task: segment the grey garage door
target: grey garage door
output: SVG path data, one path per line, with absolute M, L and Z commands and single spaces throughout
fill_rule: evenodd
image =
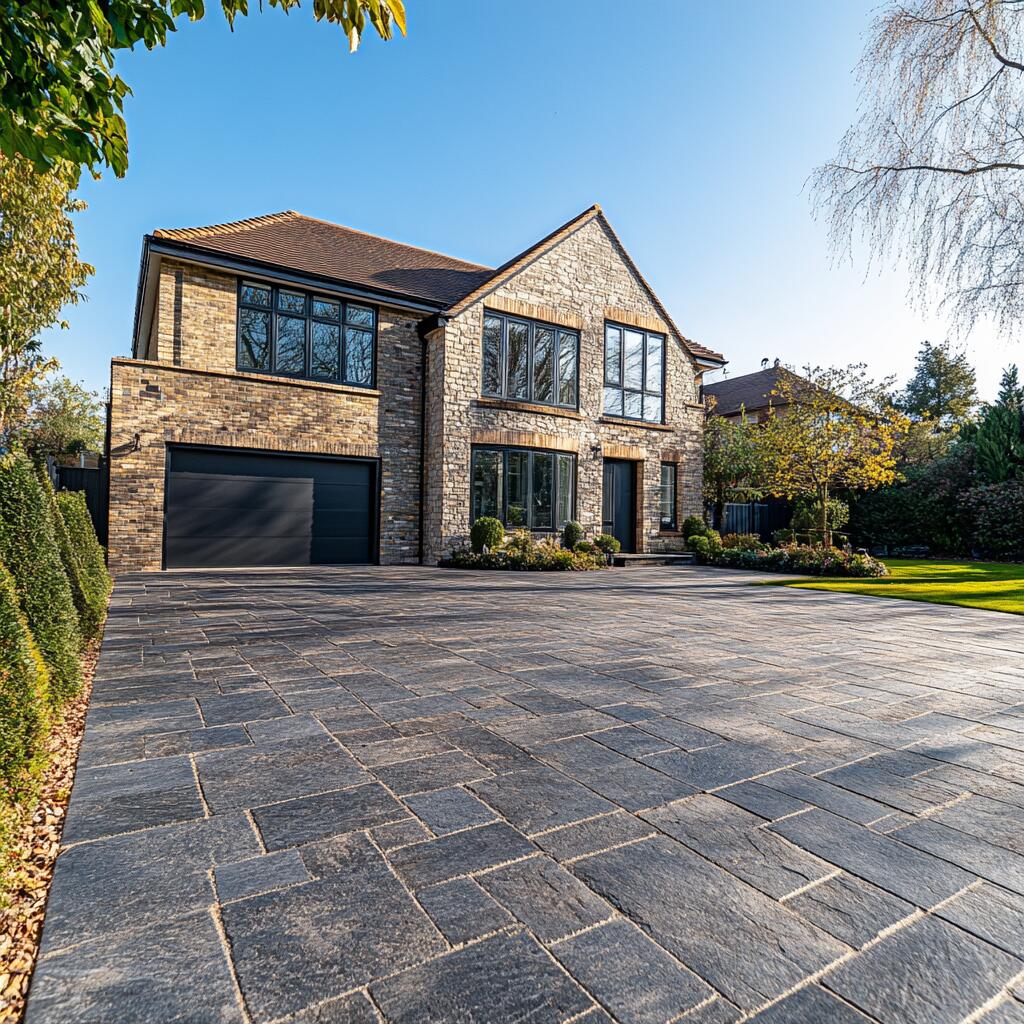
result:
M 169 447 L 165 520 L 165 564 L 167 568 L 224 567 L 365 563 L 372 561 L 376 513 L 374 496 L 376 468 L 373 462 Z

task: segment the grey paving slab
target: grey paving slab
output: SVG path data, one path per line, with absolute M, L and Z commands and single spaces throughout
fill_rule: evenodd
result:
M 683 967 L 634 925 L 622 920 L 616 920 L 558 943 L 553 949 L 554 954 L 572 975 L 622 1024 L 662 1024 L 714 996 L 714 990 L 695 975 Z
M 608 919 L 612 914 L 612 908 L 561 866 L 546 857 L 536 857 L 480 874 L 477 880 L 485 891 L 529 928 L 537 938 L 546 943 L 554 941 Z
M 370 987 L 387 1020 L 400 1024 L 496 1024 L 502 1022 L 528 1021 L 532 1024 L 558 1024 L 586 1010 L 594 1002 L 554 962 L 544 950 L 525 934 L 494 936 Z
M 29 1022 L 336 1024 L 667 1021 L 725 1024 L 930 1020 L 932 1009 L 995 1024 L 1016 1023 L 1024 986 L 1007 975 L 1021 961 L 1024 929 L 1024 633 L 1011 615 L 748 585 L 750 574 L 699 569 L 577 574 L 470 574 L 410 567 L 125 575 L 115 589 L 30 999 Z
M 936 917 L 924 917 L 867 950 L 859 957 L 837 968 L 823 979 L 823 985 L 882 1022 L 913 1022 L 917 1024 L 951 1024 L 961 1020 L 1000 992 L 1006 984 L 1024 969 L 1023 962 Z

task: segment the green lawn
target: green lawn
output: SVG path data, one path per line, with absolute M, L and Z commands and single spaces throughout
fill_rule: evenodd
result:
M 800 588 L 836 591 L 972 607 L 1024 615 L 1024 564 L 896 559 L 884 559 L 892 575 L 877 579 L 811 579 L 781 584 Z

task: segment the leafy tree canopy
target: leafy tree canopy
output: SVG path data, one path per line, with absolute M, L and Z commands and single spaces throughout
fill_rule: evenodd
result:
M 105 425 L 102 405 L 97 394 L 88 390 L 65 376 L 58 376 L 45 382 L 39 389 L 24 425 L 16 434 L 22 446 L 35 461 L 40 462 L 48 455 L 56 457 L 88 451 L 102 451 Z
M 128 165 L 127 133 L 122 114 L 124 97 L 132 90 L 114 71 L 116 52 L 141 44 L 151 50 L 164 45 L 182 15 L 195 22 L 206 15 L 204 0 L 111 0 L 107 2 L 63 3 L 58 0 L 35 0 L 0 4 L 0 153 L 24 155 L 42 173 L 65 161 L 98 174 L 105 165 L 121 178 Z M 405 34 L 405 13 L 402 0 L 313 0 L 313 17 L 341 26 L 355 51 L 368 21 L 383 39 L 390 39 L 395 25 Z M 221 0 L 220 7 L 229 23 L 249 13 L 249 0 Z M 299 5 L 299 0 L 268 0 L 269 5 L 288 12 Z
M 721 522 L 725 503 L 734 500 L 751 500 L 757 498 L 760 473 L 760 455 L 754 434 L 757 429 L 756 425 L 740 421 L 731 421 L 715 414 L 712 406 L 706 423 L 703 438 L 703 487 L 705 500 L 715 506 L 715 522 Z
M 978 401 L 975 371 L 962 351 L 954 351 L 947 341 L 934 346 L 926 340 L 917 354 L 915 371 L 898 403 L 903 412 L 913 419 L 930 421 L 936 428 L 945 430 L 963 424 Z
M 58 365 L 41 355 L 39 335 L 45 329 L 54 325 L 66 328 L 68 323 L 59 319 L 62 308 L 81 300 L 81 290 L 94 268 L 80 260 L 71 215 L 86 205 L 70 195 L 78 180 L 78 169 L 62 162 L 43 174 L 36 173 L 31 163 L 23 158 L 0 155 L 0 445 L 4 442 L 9 431 L 23 420 L 43 377 Z
M 827 515 L 831 493 L 836 489 L 869 489 L 892 482 L 896 478 L 897 445 L 906 428 L 906 418 L 881 398 L 886 390 L 867 377 L 863 363 L 843 368 L 808 368 L 802 377 L 792 373 L 780 374 L 768 417 L 755 433 L 766 491 L 788 498 L 808 497 L 816 501 L 821 514 L 820 530 L 825 545 L 831 544 L 831 530 Z

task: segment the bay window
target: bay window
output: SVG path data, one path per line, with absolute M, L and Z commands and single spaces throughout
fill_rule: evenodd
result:
M 608 415 L 654 423 L 662 423 L 664 414 L 663 404 L 664 380 L 665 336 L 640 329 L 605 323 L 605 355 L 603 412 Z
M 471 523 L 484 515 L 500 519 L 510 529 L 523 527 L 533 530 L 557 530 L 574 517 L 576 468 L 574 455 L 550 451 L 513 448 L 473 447 L 471 463 Z
M 242 280 L 239 290 L 236 365 L 240 371 L 272 374 L 367 387 L 374 385 L 374 355 L 376 328 L 376 311 L 371 307 L 286 287 Z
M 538 322 L 485 311 L 483 323 L 482 348 L 482 392 L 483 396 L 571 408 L 577 408 L 578 390 L 578 360 L 579 336 L 576 332 Z

